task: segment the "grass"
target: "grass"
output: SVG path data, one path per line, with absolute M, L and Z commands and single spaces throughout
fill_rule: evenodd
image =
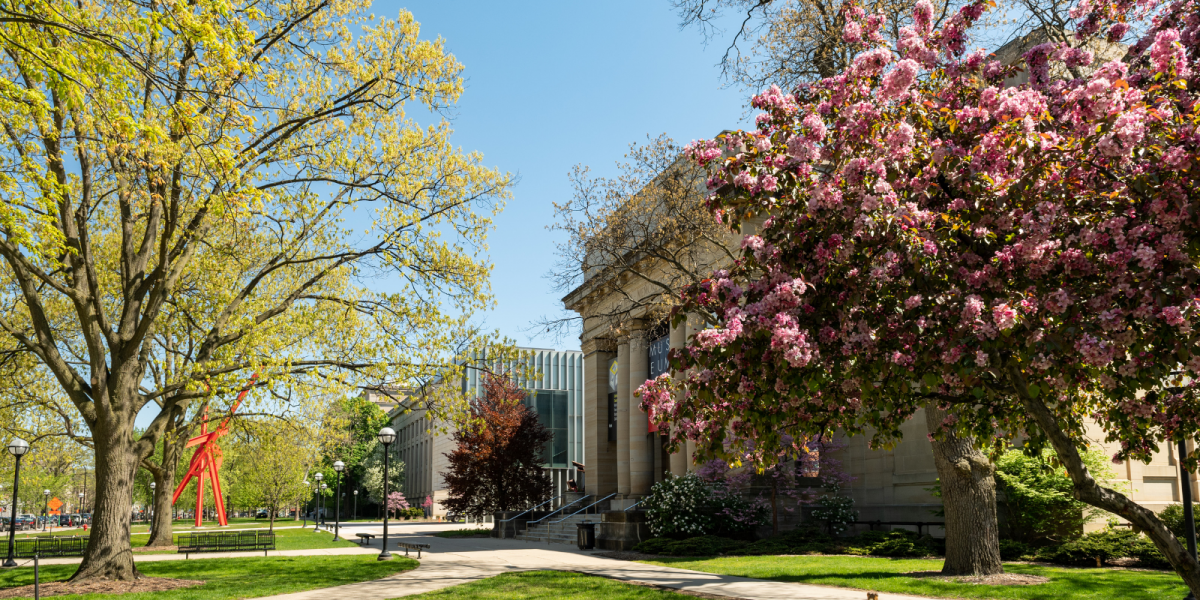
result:
M 1184 597 L 1188 591 L 1175 573 L 1091 568 L 1073 568 L 1020 564 L 1004 564 L 1007 572 L 1048 577 L 1050 581 L 1044 584 L 1006 586 L 963 584 L 906 576 L 909 572 L 940 571 L 943 561 L 939 559 L 897 559 L 839 556 L 755 556 L 751 557 L 685 558 L 661 559 L 647 563 L 705 572 L 779 581 L 853 588 L 874 591 L 952 598 L 1013 600 L 1159 600 Z
M 324 532 L 314 533 L 311 528 L 303 528 L 299 529 L 276 529 L 275 533 L 276 545 L 276 550 L 293 550 L 335 548 L 342 547 L 354 547 L 358 545 L 355 541 L 350 541 L 343 538 L 336 542 L 332 541 L 333 536 L 332 532 Z M 136 548 L 145 546 L 149 539 L 148 534 L 133 533 L 130 538 L 132 547 Z M 136 554 L 160 554 L 175 553 L 175 550 L 148 550 Z M 56 532 L 52 535 L 75 535 L 75 532 Z M 178 534 L 175 538 L 178 542 Z
M 229 529 L 253 529 L 269 527 L 269 520 L 263 519 L 240 518 L 229 520 Z M 198 529 L 194 526 L 194 519 L 178 519 L 174 521 L 173 531 L 189 531 Z M 303 525 L 304 520 L 295 521 L 290 517 L 285 518 L 276 518 L 275 527 Z M 219 522 L 215 521 L 204 521 L 201 530 L 221 530 Z M 139 524 L 131 526 L 131 533 L 149 533 L 149 524 Z M 309 520 L 309 525 L 313 524 Z
M 488 528 L 479 528 L 477 529 L 465 529 L 451 530 L 439 532 L 433 535 L 442 538 L 458 538 L 482 536 L 490 536 L 492 529 Z
M 98 594 L 55 596 L 56 600 L 95 600 L 106 599 L 137 600 L 229 600 L 303 591 L 377 579 L 415 568 L 419 562 L 403 558 L 380 562 L 373 556 L 312 556 L 308 557 L 279 557 L 146 562 L 138 565 L 139 571 L 146 576 L 202 580 L 204 585 L 171 591 L 133 594 Z M 33 571 L 30 567 L 0 572 L 0 588 L 33 584 Z M 41 581 L 59 581 L 67 579 L 76 569 L 76 565 L 49 565 L 41 567 Z
M 692 597 L 678 593 L 619 582 L 600 577 L 560 571 L 533 571 L 518 573 L 505 573 L 487 579 L 412 596 L 406 596 L 403 600 L 484 600 L 488 599 L 527 600 L 570 598 L 574 600 L 681 600 Z

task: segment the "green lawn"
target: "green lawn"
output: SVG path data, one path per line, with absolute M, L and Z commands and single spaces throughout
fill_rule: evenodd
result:
M 698 571 L 779 581 L 836 586 L 875 591 L 953 598 L 1020 600 L 1160 600 L 1182 598 L 1188 593 L 1177 574 L 1166 572 L 1129 571 L 1109 569 L 1052 567 L 1021 564 L 1005 564 L 1006 572 L 1044 576 L 1051 579 L 1048 583 L 1033 585 L 998 586 L 954 583 L 906 576 L 907 572 L 940 571 L 943 561 L 926 559 L 896 559 L 840 556 L 754 556 L 750 557 L 722 557 L 705 559 L 673 558 L 644 562 Z
M 240 519 L 230 519 L 228 529 L 253 529 L 269 527 L 269 521 L 246 518 Z M 174 532 L 196 530 L 193 519 L 181 519 L 174 522 L 173 528 Z M 295 521 L 289 517 L 276 519 L 275 527 L 299 526 L 304 524 L 304 520 Z M 204 521 L 201 530 L 214 530 L 219 531 L 223 529 L 217 521 Z M 131 532 L 136 533 L 146 533 L 150 530 L 148 524 L 141 523 L 132 525 Z M 312 526 L 311 519 L 307 525 Z
M 298 529 L 276 529 L 276 550 L 287 550 L 316 549 L 342 547 L 353 547 L 359 545 L 354 541 L 342 539 L 337 542 L 332 541 L 333 533 L 322 531 L 318 533 L 314 533 L 311 528 L 302 528 Z M 131 537 L 131 545 L 136 548 L 145 546 L 149 539 L 149 535 L 145 533 L 134 533 Z M 176 553 L 173 549 L 162 551 L 144 551 L 137 554 Z M 74 532 L 54 532 L 54 536 L 63 535 L 78 535 Z
M 146 576 L 201 580 L 207 582 L 201 586 L 171 591 L 136 594 L 100 594 L 56 596 L 56 600 L 96 600 L 103 599 L 138 600 L 229 600 L 303 591 L 377 579 L 414 568 L 418 565 L 417 561 L 399 557 L 390 561 L 379 562 L 375 556 L 314 556 L 310 557 L 279 557 L 147 562 L 138 565 L 139 571 Z M 33 571 L 30 567 L 0 572 L 0 588 L 33 584 Z M 67 579 L 76 569 L 75 565 L 41 566 L 42 581 L 59 581 Z
M 443 531 L 433 534 L 437 537 L 444 538 L 457 538 L 483 536 L 489 536 L 493 530 L 490 528 L 479 528 L 477 529 L 463 529 Z
M 619 582 L 600 577 L 560 571 L 535 571 L 503 574 L 479 581 L 412 596 L 407 596 L 402 600 L 483 600 L 488 599 L 525 600 L 570 598 L 574 600 L 683 600 L 692 596 Z

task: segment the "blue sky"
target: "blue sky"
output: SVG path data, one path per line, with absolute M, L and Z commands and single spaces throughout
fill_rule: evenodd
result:
M 520 180 L 489 241 L 494 269 L 492 284 L 499 306 L 484 318 L 484 325 L 525 345 L 578 349 L 578 340 L 535 339 L 526 331 L 533 320 L 561 312 L 560 295 L 552 290 L 544 275 L 554 264 L 554 235 L 545 229 L 554 219 L 552 203 L 569 197 L 568 174 L 574 164 L 590 165 L 594 175 L 611 175 L 629 144 L 664 132 L 681 142 L 714 135 L 722 129 L 744 126 L 746 93 L 723 85 L 717 65 L 724 48 L 719 42 L 705 48 L 698 30 L 681 30 L 669 0 L 582 2 L 485 2 L 454 0 L 408 2 L 383 0 L 372 5 L 375 14 L 394 18 L 402 8 L 413 13 L 425 38 L 443 37 L 449 50 L 465 65 L 467 88 L 456 110 L 454 142 L 464 149 L 482 151 L 485 164 L 519 175 Z

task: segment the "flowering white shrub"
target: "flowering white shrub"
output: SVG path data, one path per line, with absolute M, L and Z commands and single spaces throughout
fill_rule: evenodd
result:
M 761 501 L 751 502 L 744 497 L 739 487 L 724 480 L 709 480 L 692 472 L 680 477 L 670 477 L 656 484 L 641 505 L 646 509 L 648 524 L 654 537 L 689 537 L 711 534 L 722 535 L 735 534 L 764 524 L 767 514 L 767 508 Z
M 818 508 L 813 509 L 812 517 L 823 524 L 831 535 L 839 535 L 843 532 L 857 519 L 858 513 L 853 507 L 854 503 L 852 498 L 839 495 L 840 487 L 836 485 L 832 485 L 827 488 L 827 493 L 821 496 L 817 501 Z

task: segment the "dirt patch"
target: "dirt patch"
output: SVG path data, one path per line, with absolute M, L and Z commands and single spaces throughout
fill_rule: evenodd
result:
M 118 594 L 166 591 L 203 585 L 205 581 L 165 578 L 144 577 L 133 581 L 115 581 L 104 579 L 92 579 L 77 583 L 59 582 L 48 582 L 40 584 L 40 596 L 45 597 L 72 594 Z M 0 598 L 34 597 L 34 585 L 0 589 Z
M 954 583 L 986 585 L 1035 585 L 1050 582 L 1049 578 L 1042 576 L 1012 573 L 1004 573 L 982 576 L 947 576 L 938 571 L 905 572 L 905 575 L 921 578 L 932 579 Z

